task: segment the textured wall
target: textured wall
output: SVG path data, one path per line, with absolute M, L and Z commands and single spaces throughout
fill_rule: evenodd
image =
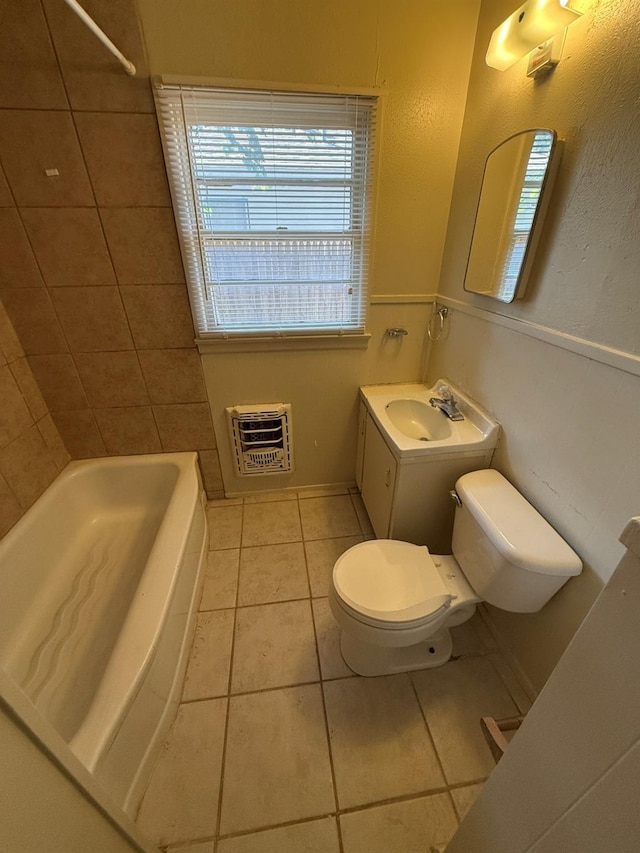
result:
M 216 495 L 221 486 L 215 442 L 199 356 L 197 352 L 152 99 L 133 0 L 106 3 L 96 0 L 83 4 L 138 68 L 138 75 L 131 79 L 64 3 L 53 0 L 8 0 L 3 6 L 0 58 L 0 293 L 39 386 L 72 458 L 182 450 L 200 450 L 207 489 Z M 58 176 L 46 177 L 45 169 L 58 169 Z
M 623 551 L 617 539 L 627 520 L 640 508 L 640 377 L 539 340 L 495 322 L 498 314 L 522 320 L 632 353 L 640 353 L 638 267 L 640 263 L 640 141 L 637 98 L 640 25 L 632 0 L 575 3 L 586 14 L 568 29 L 564 56 L 552 76 L 534 82 L 526 77 L 526 59 L 504 73 L 488 68 L 483 61 L 491 32 L 514 8 L 510 0 L 484 0 L 479 22 L 442 272 L 441 293 L 486 312 L 477 317 L 452 309 L 447 336 L 430 350 L 429 378 L 447 374 L 494 413 L 505 430 L 493 464 L 505 473 L 571 543 L 585 561 L 584 576 L 571 581 L 540 614 L 524 616 L 493 610 L 492 615 L 531 681 L 541 687 L 604 580 L 608 579 Z M 525 299 L 508 305 L 464 292 L 462 286 L 484 161 L 488 152 L 502 139 L 519 130 L 537 126 L 554 128 L 565 142 L 563 159 Z

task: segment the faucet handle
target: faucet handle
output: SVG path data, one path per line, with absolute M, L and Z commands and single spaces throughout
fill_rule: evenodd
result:
M 444 400 L 448 402 L 454 400 L 453 395 L 449 386 L 443 383 L 438 388 L 438 393 L 440 397 Z

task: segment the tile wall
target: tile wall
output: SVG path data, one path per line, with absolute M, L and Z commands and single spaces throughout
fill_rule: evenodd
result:
M 83 5 L 139 69 L 132 79 L 60 0 L 9 0 L 4 8 L 0 41 L 0 295 L 48 408 L 72 458 L 182 450 L 199 450 L 207 491 L 214 498 L 222 487 L 214 434 L 192 322 L 150 86 L 133 0 L 88 0 Z
M 22 347 L 4 308 L 0 302 L 0 538 L 8 531 L 34 502 L 69 461 L 69 457 L 44 399 L 35 381 Z

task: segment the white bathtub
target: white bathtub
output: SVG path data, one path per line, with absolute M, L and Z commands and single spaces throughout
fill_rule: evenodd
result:
M 117 803 L 131 815 L 136 811 L 156 745 L 171 721 L 176 708 L 194 626 L 200 573 L 208 546 L 204 496 L 195 452 L 91 460 L 71 463 L 0 544 L 0 665 Z

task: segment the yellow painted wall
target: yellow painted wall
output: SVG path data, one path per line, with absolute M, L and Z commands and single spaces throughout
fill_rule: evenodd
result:
M 585 16 L 568 28 L 564 57 L 551 76 L 534 81 L 526 77 L 526 59 L 502 73 L 488 67 L 483 60 L 492 30 L 514 10 L 513 0 L 483 0 L 472 67 L 439 292 L 454 300 L 446 336 L 431 350 L 428 377 L 449 376 L 492 411 L 503 426 L 503 437 L 492 462 L 532 501 L 579 553 L 586 565 L 582 577 L 571 580 L 540 614 L 522 615 L 492 610 L 492 616 L 533 686 L 541 687 L 601 587 L 624 552 L 617 538 L 628 519 L 640 511 L 640 381 L 637 360 L 627 358 L 622 369 L 563 348 L 569 340 L 550 334 L 559 346 L 530 337 L 522 321 L 636 355 L 640 354 L 640 196 L 640 114 L 638 108 L 640 27 L 635 0 L 573 0 Z M 463 280 L 485 157 L 496 144 L 516 131 L 533 127 L 553 127 L 564 142 L 563 157 L 525 299 L 507 305 L 463 291 Z M 516 320 L 514 329 L 499 322 L 503 316 Z M 471 315 L 463 309 L 478 309 L 482 314 Z
M 371 289 L 374 295 L 429 294 L 437 289 L 479 0 L 439 1 L 345 0 L 191 0 L 138 0 L 151 71 L 156 74 L 199 76 L 268 83 L 352 88 L 379 87 L 385 92 Z M 417 380 L 421 377 L 426 306 L 376 306 L 370 325 L 374 335 L 366 355 L 360 352 L 225 354 L 202 357 L 217 435 L 227 492 L 294 485 L 353 481 L 357 388 L 364 383 Z M 276 401 L 293 402 L 297 469 L 295 476 L 238 480 L 232 476 L 223 409 L 230 404 Z M 407 325 L 411 335 L 396 348 L 384 345 L 383 330 L 390 325 Z

